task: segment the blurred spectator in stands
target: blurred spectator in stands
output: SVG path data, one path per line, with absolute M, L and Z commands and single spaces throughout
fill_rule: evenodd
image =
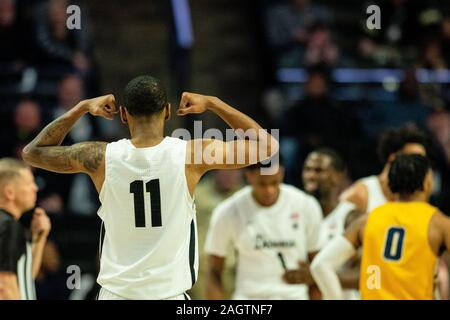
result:
M 88 29 L 83 15 L 81 30 L 76 29 L 72 30 L 67 28 L 66 23 L 68 16 L 66 11 L 70 3 L 68 0 L 50 0 L 37 7 L 36 14 L 36 31 L 37 45 L 41 52 L 43 61 L 58 63 L 62 65 L 74 66 L 79 72 L 86 73 L 90 70 L 91 64 L 89 56 L 90 49 Z
M 349 141 L 352 140 L 350 132 L 357 127 L 351 119 L 349 115 L 344 114 L 342 110 L 337 107 L 331 96 L 330 89 L 330 82 L 327 72 L 322 68 L 315 68 L 310 71 L 308 80 L 305 85 L 305 94 L 304 99 L 296 104 L 288 110 L 284 117 L 285 119 L 284 135 L 295 139 L 298 147 L 290 149 L 297 154 L 282 154 L 286 158 L 296 159 L 294 164 L 302 163 L 308 153 L 317 148 L 325 146 L 329 146 L 337 149 L 345 154 L 345 150 L 349 147 Z M 286 164 L 286 171 L 290 173 L 285 176 L 296 177 L 295 181 L 288 182 L 298 184 L 297 178 L 300 174 L 298 166 L 294 168 L 289 168 Z
M 21 152 L 24 146 L 34 138 L 41 129 L 41 113 L 39 105 L 34 101 L 26 99 L 19 102 L 15 109 L 13 117 L 13 126 L 12 131 L 3 133 L 2 136 L 5 140 L 1 147 L 6 149 L 9 156 L 21 158 Z
M 441 44 L 438 38 L 434 39 L 426 40 L 421 49 L 419 60 L 417 63 L 417 67 L 422 68 L 437 70 L 438 69 L 444 69 L 448 67 L 443 56 L 442 51 Z
M 25 25 L 18 20 L 18 13 L 15 0 L 0 0 L 0 63 L 13 63 L 13 68 L 19 68 L 23 67 L 27 50 L 26 45 L 30 42 L 25 39 Z
M 303 59 L 305 46 L 309 38 L 308 31 L 313 25 L 320 22 L 327 23 L 332 22 L 333 17 L 330 11 L 323 7 L 306 0 L 289 0 L 289 1 L 269 7 L 266 13 L 266 27 L 267 41 L 269 46 L 273 51 L 275 57 L 277 66 L 298 67 Z
M 428 129 L 431 134 L 434 144 L 433 157 L 437 170 L 435 170 L 436 181 L 435 186 L 437 190 L 434 195 L 435 204 L 444 212 L 448 215 L 450 215 L 450 113 L 448 110 L 440 109 L 435 109 L 429 116 L 427 119 L 427 125 Z
M 210 173 L 201 181 L 197 187 L 195 192 L 196 200 L 198 239 L 200 249 L 200 263 L 198 280 L 196 284 L 189 293 L 193 299 L 206 299 L 205 294 L 205 283 L 207 276 L 207 261 L 206 256 L 203 250 L 206 235 L 209 225 L 210 218 L 213 210 L 217 205 L 243 186 L 242 174 L 241 170 L 219 170 Z M 234 277 L 234 259 L 233 252 L 229 252 L 230 263 L 227 260 L 227 267 L 225 273 L 225 284 L 228 295 L 233 291 Z
M 60 83 L 58 91 L 58 104 L 53 111 L 53 119 L 58 117 L 72 108 L 84 98 L 84 93 L 83 82 L 81 78 L 74 73 L 63 78 Z M 82 117 L 74 126 L 68 135 L 68 139 L 71 143 L 75 143 L 85 141 L 92 139 L 94 135 L 95 119 L 91 117 Z
M 400 127 L 409 124 L 416 126 L 423 130 L 426 126 L 426 119 L 430 110 L 423 102 L 420 95 L 419 84 L 416 78 L 416 69 L 404 70 L 404 77 L 400 84 L 395 96 L 393 100 L 368 102 L 364 107 L 360 109 L 359 113 L 365 133 L 368 137 L 373 138 L 377 136 L 383 131 L 392 127 Z
M 66 284 L 66 274 L 61 269 L 61 260 L 59 251 L 57 246 L 53 241 L 49 240 L 45 246 L 40 270 L 36 279 L 36 292 L 38 300 L 66 300 L 69 296 L 69 290 Z
M 441 30 L 442 38 L 442 50 L 444 54 L 444 58 L 446 62 L 447 65 L 450 65 L 450 15 L 446 15 L 448 16 L 445 16 L 442 22 Z
M 330 67 L 336 64 L 339 58 L 339 50 L 336 44 L 332 41 L 331 36 L 331 32 L 329 28 L 324 24 L 315 24 L 311 29 L 309 38 L 307 42 L 305 56 L 305 63 L 307 66 L 311 66 L 320 64 L 330 66 Z

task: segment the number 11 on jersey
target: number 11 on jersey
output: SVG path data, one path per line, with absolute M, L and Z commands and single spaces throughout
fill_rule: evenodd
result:
M 140 180 L 134 180 L 130 185 L 130 191 L 134 196 L 135 222 L 136 228 L 145 228 L 146 226 L 145 216 L 144 187 L 144 181 Z M 162 227 L 161 211 L 160 188 L 159 179 L 151 180 L 145 184 L 146 192 L 150 193 L 151 213 L 152 227 Z

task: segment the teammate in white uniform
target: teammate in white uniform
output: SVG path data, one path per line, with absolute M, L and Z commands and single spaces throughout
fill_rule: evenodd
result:
M 316 197 L 319 202 L 323 212 L 324 216 L 322 237 L 321 242 L 323 247 L 332 239 L 338 235 L 343 235 L 347 226 L 358 216 L 354 204 L 346 201 L 339 201 L 339 195 L 344 183 L 346 172 L 346 166 L 341 156 L 335 150 L 328 148 L 320 148 L 310 153 L 306 159 L 303 168 L 302 177 L 304 189 L 306 192 Z M 346 290 L 344 291 L 346 299 L 358 299 L 359 295 L 357 290 L 359 285 L 359 261 L 356 259 L 342 268 L 338 274 L 341 283 Z
M 214 210 L 210 223 L 205 245 L 205 250 L 209 256 L 209 268 L 207 286 L 207 299 L 224 299 L 224 292 L 221 278 L 225 262 L 228 246 L 232 246 L 237 253 L 237 270 L 234 299 L 308 299 L 308 286 L 312 280 L 312 276 L 303 274 L 303 278 L 298 280 L 302 284 L 291 284 L 287 283 L 291 271 L 297 269 L 301 265 L 308 264 L 310 254 L 317 252 L 320 248 L 320 237 L 322 214 L 319 204 L 313 197 L 292 186 L 282 184 L 283 178 L 282 166 L 275 175 L 264 176 L 259 173 L 259 166 L 253 166 L 247 169 L 246 175 L 250 185 L 237 192 L 231 197 L 223 202 Z
M 415 154 L 426 155 L 426 138 L 424 134 L 418 130 L 405 127 L 395 129 L 390 129 L 383 133 L 379 142 L 378 153 L 380 160 L 384 165 L 382 172 L 376 176 L 372 176 L 360 179 L 342 193 L 341 200 L 345 200 L 354 203 L 359 211 L 363 213 L 370 212 L 377 207 L 383 204 L 388 200 L 393 200 L 394 196 L 390 191 L 388 185 L 388 174 L 390 166 L 397 154 Z
M 101 287 L 99 299 L 185 299 L 185 293 L 196 281 L 198 261 L 195 221 L 195 208 L 192 196 L 199 180 L 203 174 L 212 169 L 238 168 L 269 158 L 277 152 L 278 142 L 250 118 L 216 98 L 189 93 L 183 93 L 177 115 L 213 111 L 234 129 L 255 130 L 248 140 L 226 141 L 207 139 L 185 141 L 164 136 L 164 122 L 170 118 L 170 108 L 165 91 L 158 80 L 149 76 L 140 76 L 129 82 L 124 93 L 124 106 L 120 107 L 121 121 L 128 124 L 132 140 L 125 139 L 108 144 L 103 142 L 88 142 L 67 146 L 60 146 L 65 136 L 75 123 L 86 113 L 111 119 L 120 110 L 116 106 L 114 95 L 110 95 L 82 101 L 72 109 L 48 125 L 23 151 L 23 158 L 34 166 L 60 173 L 86 173 L 91 177 L 99 194 L 102 205 L 98 212 L 104 223 L 105 233 L 98 280 Z M 246 160 L 237 165 L 235 156 L 243 151 Z M 213 161 L 204 157 L 206 150 L 215 156 Z

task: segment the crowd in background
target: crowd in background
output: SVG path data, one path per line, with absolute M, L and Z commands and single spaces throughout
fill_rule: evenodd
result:
M 450 67 L 450 4 L 443 1 L 385 0 L 370 2 L 380 4 L 382 30 L 368 30 L 361 12 L 369 4 L 359 1 L 261 0 L 266 54 L 268 58 L 262 66 L 267 74 L 267 90 L 261 94 L 268 117 L 262 127 L 281 128 L 281 150 L 286 168 L 286 182 L 301 186 L 300 173 L 306 154 L 319 147 L 333 147 L 343 155 L 349 167 L 349 180 L 376 173 L 383 165 L 376 160 L 376 141 L 382 130 L 403 125 L 417 126 L 429 134 L 429 153 L 434 165 L 436 186 L 432 201 L 450 215 L 450 125 L 449 90 L 450 76 L 444 72 Z M 68 0 L 0 0 L 0 157 L 20 157 L 21 150 L 47 123 L 73 106 L 82 99 L 100 94 L 99 68 L 93 50 L 93 41 L 89 25 L 79 30 L 69 30 L 66 26 Z M 67 299 L 70 293 L 65 284 L 64 266 L 83 258 L 83 249 L 78 248 L 79 256 L 68 251 L 81 243 L 97 244 L 97 220 L 89 220 L 90 229 L 86 232 L 84 223 L 61 222 L 61 227 L 72 228 L 70 237 L 57 227 L 59 216 L 94 216 L 99 204 L 95 191 L 87 176 L 64 176 L 36 170 L 35 174 L 40 191 L 38 204 L 47 210 L 54 220 L 53 237 L 46 250 L 41 273 L 37 280 L 38 297 Z M 196 198 L 199 223 L 201 247 L 212 209 L 244 184 L 240 171 L 224 171 L 208 175 L 199 185 Z M 110 141 L 116 138 L 101 120 L 85 116 L 71 131 L 64 143 L 71 143 L 97 139 Z M 398 81 L 386 78 L 358 82 L 358 73 L 348 76 L 341 72 L 351 68 L 380 70 L 391 69 L 400 70 Z M 279 75 L 286 70 L 300 71 L 298 80 L 287 80 Z M 442 71 L 426 81 L 419 71 L 423 68 L 429 71 Z M 91 252 L 84 257 L 90 260 L 90 268 L 95 272 L 95 253 Z M 86 281 L 93 286 L 93 280 L 88 277 Z M 360 15 L 351 15 L 357 9 Z

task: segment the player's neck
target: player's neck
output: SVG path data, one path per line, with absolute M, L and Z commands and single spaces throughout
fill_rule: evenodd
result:
M 144 124 L 140 123 L 138 124 L 134 124 L 129 126 L 131 137 L 131 141 L 135 147 L 150 147 L 159 144 L 163 140 L 164 136 L 164 128 L 162 124 L 158 125 L 157 123 L 149 125 L 148 123 Z
M 330 192 L 329 194 L 325 195 L 322 196 L 319 201 L 321 207 L 324 215 L 325 217 L 329 214 L 335 209 L 339 202 L 338 194 L 336 193 Z
M 5 202 L 0 202 L 0 208 L 6 211 L 11 214 L 14 218 L 15 220 L 19 220 L 22 215 L 22 213 L 13 203 Z
M 427 202 L 426 196 L 425 196 L 423 192 L 416 192 L 416 193 L 408 195 L 402 195 L 398 196 L 398 202 Z

